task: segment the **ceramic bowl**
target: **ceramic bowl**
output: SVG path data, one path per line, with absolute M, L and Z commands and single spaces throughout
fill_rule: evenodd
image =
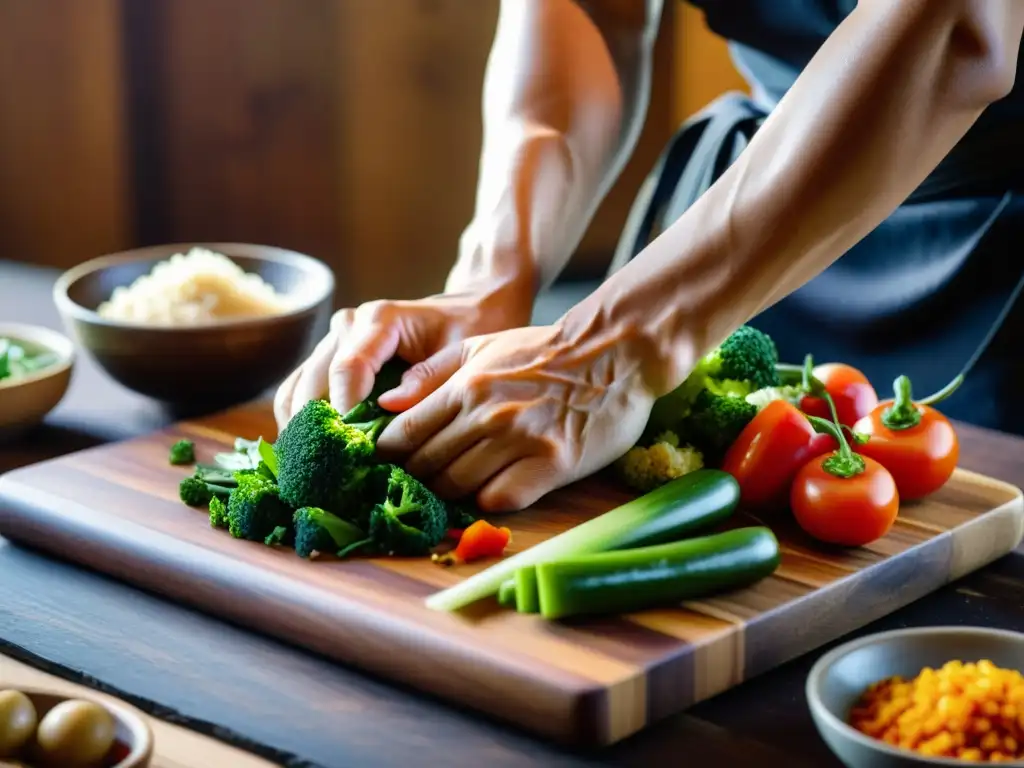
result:
M 96 258 L 71 269 L 59 278 L 54 288 L 54 302 L 74 338 L 110 377 L 132 391 L 169 405 L 195 409 L 225 407 L 252 400 L 283 380 L 306 356 L 326 329 L 332 309 L 335 281 L 331 269 L 319 260 L 295 252 L 269 246 L 223 243 L 197 243 L 154 246 Z M 196 245 L 224 254 L 248 272 L 256 273 L 292 302 L 293 308 L 285 313 L 260 318 L 230 319 L 193 327 L 150 326 L 102 318 L 96 310 L 118 286 L 126 286 L 175 253 L 184 253 Z
M 56 358 L 54 362 L 30 374 L 0 379 L 0 442 L 9 441 L 38 424 L 63 398 L 69 386 L 75 355 L 73 342 L 63 335 L 47 328 L 37 326 L 11 323 L 0 323 L 0 338 L 8 339 L 26 348 L 33 353 L 52 352 Z
M 44 715 L 60 703 L 69 699 L 90 701 L 101 706 L 109 712 L 115 721 L 115 745 L 112 749 L 110 759 L 98 768 L 147 768 L 151 763 L 154 747 L 154 737 L 144 715 L 135 709 L 121 702 L 105 697 L 86 695 L 71 695 L 35 688 L 16 687 L 33 702 L 40 722 Z
M 829 747 L 848 768 L 909 768 L 923 766 L 968 766 L 977 764 L 953 758 L 928 758 L 907 750 L 896 748 L 860 733 L 846 723 L 850 709 L 868 686 L 882 679 L 896 675 L 909 679 L 915 676 L 925 667 L 937 668 L 954 659 L 965 662 L 987 659 L 1000 667 L 1024 670 L 1024 634 L 1007 631 L 974 627 L 934 627 L 890 631 L 853 640 L 826 653 L 812 668 L 806 683 L 806 695 L 813 720 L 820 734 Z M 999 765 L 1024 765 L 1024 761 Z

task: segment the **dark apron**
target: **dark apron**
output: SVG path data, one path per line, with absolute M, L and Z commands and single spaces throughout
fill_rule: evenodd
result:
M 872 380 L 882 397 L 890 396 L 892 382 L 900 373 L 910 376 L 918 396 L 937 390 L 957 374 L 982 346 L 983 350 L 961 390 L 943 406 L 952 418 L 1024 435 L 1024 347 L 1020 332 L 1024 327 L 1024 301 L 1017 301 L 1024 283 L 1024 195 L 1008 189 L 1001 179 L 985 188 L 995 175 L 978 174 L 976 162 L 965 162 L 935 174 L 877 228 L 815 279 L 751 320 L 751 324 L 772 335 L 785 361 L 798 362 L 809 352 L 819 361 L 842 361 L 858 367 Z M 767 115 L 745 94 L 729 93 L 686 122 L 675 135 L 637 195 L 610 269 L 618 270 L 684 213 L 733 163 Z

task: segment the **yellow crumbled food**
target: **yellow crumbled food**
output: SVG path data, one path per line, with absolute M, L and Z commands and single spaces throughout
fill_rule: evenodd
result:
M 862 733 L 895 746 L 915 751 L 923 756 L 955 758 L 977 762 L 1008 762 L 1024 758 L 1024 678 L 1019 671 L 998 668 L 989 660 L 974 662 L 950 661 L 939 669 L 925 668 L 912 681 L 896 677 L 883 680 L 868 688 L 851 712 L 850 724 Z
M 678 436 L 672 432 L 667 432 L 658 436 L 650 446 L 635 446 L 619 459 L 618 464 L 619 473 L 627 484 L 635 490 L 646 493 L 672 480 L 702 468 L 704 464 L 702 453 L 689 444 L 681 446 Z

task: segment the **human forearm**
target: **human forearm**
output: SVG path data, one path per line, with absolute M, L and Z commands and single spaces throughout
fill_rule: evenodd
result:
M 679 220 L 565 319 L 568 334 L 585 337 L 598 327 L 645 342 L 650 385 L 659 395 L 682 381 L 694 357 L 718 343 L 737 326 L 813 278 L 878 225 L 924 180 L 991 102 L 1003 96 L 1012 85 L 1024 19 L 1024 4 L 1016 0 L 864 0 L 824 45 L 734 165 Z
M 449 291 L 484 283 L 517 283 L 533 294 L 554 280 L 579 242 L 595 210 L 634 147 L 646 111 L 650 73 L 650 51 L 662 0 L 623 3 L 613 0 L 507 0 L 502 3 L 498 27 L 485 78 L 484 97 L 484 134 L 474 217 L 461 238 L 459 256 L 446 284 Z

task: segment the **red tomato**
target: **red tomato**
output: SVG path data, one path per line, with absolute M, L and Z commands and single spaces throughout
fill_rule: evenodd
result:
M 902 428 L 894 428 L 887 423 L 886 414 L 893 401 L 886 401 L 855 424 L 855 430 L 869 435 L 867 443 L 857 446 L 858 453 L 873 459 L 885 467 L 893 476 L 901 498 L 907 500 L 920 499 L 938 490 L 947 482 L 957 466 L 959 458 L 959 440 L 954 428 L 945 416 L 933 408 L 917 403 L 913 406 L 919 414 L 919 420 L 916 424 Z
M 865 464 L 864 470 L 849 477 L 840 477 L 826 470 L 827 457 L 812 459 L 800 469 L 792 485 L 790 503 L 793 514 L 799 525 L 810 535 L 823 542 L 845 546 L 863 546 L 887 534 L 896 519 L 899 508 L 899 494 L 893 477 L 882 465 L 868 457 L 862 457 Z
M 864 374 L 851 366 L 840 363 L 827 363 L 813 367 L 813 376 L 824 385 L 825 389 L 833 399 L 840 424 L 851 427 L 860 419 L 871 412 L 879 402 L 876 391 Z M 800 408 L 806 413 L 831 421 L 832 417 L 827 401 L 823 398 L 808 395 L 801 399 Z
M 721 468 L 735 477 L 741 489 L 741 502 L 747 509 L 760 509 L 785 505 L 792 481 L 799 469 L 812 458 L 829 453 L 837 447 L 834 439 L 828 435 L 816 433 L 805 414 L 789 403 L 781 400 L 769 403 L 752 419 L 729 449 Z

